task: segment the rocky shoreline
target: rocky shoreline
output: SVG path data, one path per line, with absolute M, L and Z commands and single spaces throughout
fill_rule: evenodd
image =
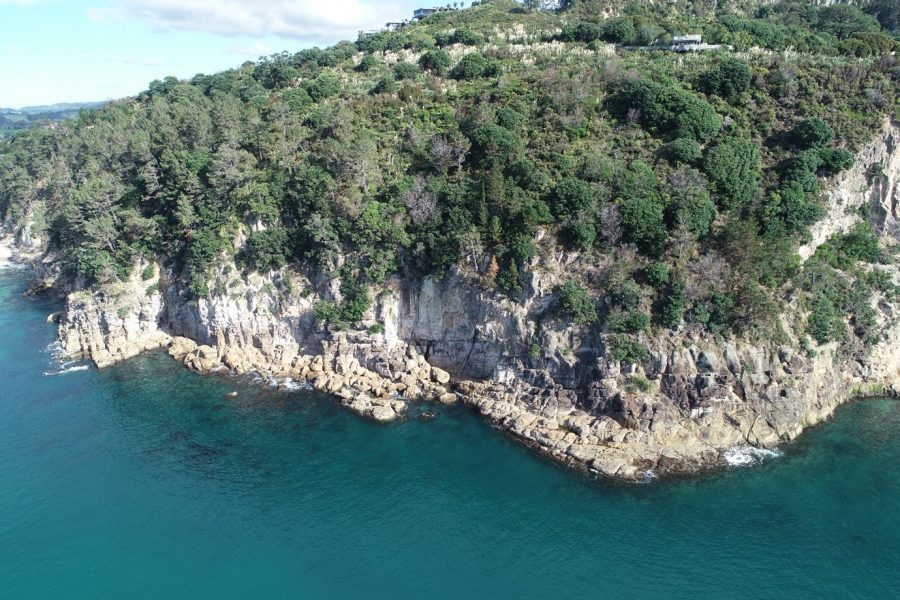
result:
M 611 359 L 607 336 L 552 317 L 554 290 L 570 268 L 563 259 L 535 264 L 523 302 L 515 303 L 484 289 L 475 279 L 454 271 L 439 280 L 389 281 L 357 331 L 333 331 L 319 324 L 312 309 L 316 300 L 337 298 L 338 282 L 323 280 L 315 273 L 285 273 L 241 275 L 231 260 L 222 256 L 211 277 L 209 298 L 192 299 L 161 256 L 136 265 L 132 279 L 94 291 L 71 291 L 59 320 L 60 341 L 70 357 L 92 359 L 100 369 L 154 348 L 166 348 L 175 359 L 198 372 L 256 373 L 267 379 L 294 379 L 337 397 L 351 411 L 384 423 L 403 416 L 411 401 L 464 402 L 503 431 L 554 460 L 613 478 L 632 480 L 723 465 L 728 452 L 741 447 L 771 449 L 829 417 L 837 406 L 853 397 L 894 391 L 900 380 L 900 308 L 884 297 L 872 301 L 884 333 L 864 355 L 845 354 L 836 344 L 820 345 L 814 353 L 801 351 L 797 338 L 778 344 L 665 331 L 640 338 L 649 356 L 637 364 L 621 364 Z M 829 215 L 815 227 L 811 243 L 799 251 L 804 260 L 830 236 L 848 230 L 860 217 L 857 208 L 868 204 L 883 245 L 894 245 L 899 238 L 900 125 L 887 122 L 880 136 L 858 154 L 856 165 L 837 179 L 829 196 Z M 876 182 L 868 175 L 877 163 L 885 174 Z M 900 284 L 897 266 L 880 266 Z

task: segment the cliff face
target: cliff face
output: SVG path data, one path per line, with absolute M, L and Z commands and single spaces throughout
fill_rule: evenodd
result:
M 454 272 L 440 280 L 390 281 L 367 317 L 366 324 L 383 323 L 383 332 L 330 332 L 317 325 L 311 308 L 324 287 L 296 273 L 290 283 L 279 273 L 241 277 L 233 265 L 223 261 L 214 273 L 211 297 L 189 302 L 184 290 L 159 266 L 153 279 L 132 281 L 92 294 L 72 293 L 59 328 L 63 345 L 71 354 L 91 358 L 101 367 L 154 347 L 168 346 L 171 354 L 197 370 L 254 371 L 268 377 L 308 380 L 317 388 L 337 395 L 348 408 L 385 422 L 403 414 L 409 401 L 425 398 L 450 403 L 461 398 L 506 431 L 551 457 L 611 476 L 633 479 L 655 472 L 684 471 L 721 463 L 725 452 L 737 446 L 772 447 L 828 417 L 837 405 L 856 395 L 894 389 L 900 379 L 900 325 L 896 306 L 882 298 L 873 304 L 886 332 L 865 356 L 845 357 L 834 344 L 821 347 L 813 357 L 799 352 L 797 340 L 779 347 L 695 335 L 664 333 L 641 340 L 651 353 L 641 364 L 623 365 L 611 360 L 605 338 L 552 318 L 553 290 L 565 265 L 536 267 L 523 302 L 517 304 L 486 291 L 466 277 Z M 857 208 L 868 204 L 885 246 L 897 243 L 900 190 L 900 126 L 887 123 L 879 136 L 858 154 L 855 166 L 836 180 L 828 196 L 829 215 L 813 228 L 812 242 L 799 251 L 805 260 L 831 235 L 848 230 L 860 218 Z M 886 267 L 897 282 L 900 276 L 895 267 Z

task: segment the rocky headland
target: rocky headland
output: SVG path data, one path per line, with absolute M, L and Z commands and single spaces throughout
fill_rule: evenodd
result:
M 725 453 L 737 447 L 772 448 L 829 417 L 838 405 L 856 396 L 894 392 L 900 384 L 900 308 L 884 297 L 872 301 L 882 332 L 879 341 L 863 352 L 847 352 L 834 343 L 819 345 L 813 353 L 801 351 L 801 341 L 791 337 L 780 343 L 669 331 L 640 335 L 649 356 L 637 364 L 623 364 L 612 359 L 607 337 L 554 315 L 555 290 L 575 258 L 561 253 L 553 259 L 535 259 L 524 299 L 518 303 L 484 288 L 474 276 L 452 271 L 441 279 L 389 280 L 357 331 L 332 331 L 318 323 L 312 307 L 319 298 L 339 299 L 339 284 L 312 273 L 278 271 L 243 275 L 229 258 L 219 258 L 206 298 L 193 299 L 161 256 L 136 266 L 130 280 L 93 291 L 75 290 L 78 283 L 59 279 L 52 254 L 39 253 L 41 241 L 22 231 L 5 239 L 3 259 L 30 260 L 40 285 L 67 292 L 66 309 L 57 317 L 62 348 L 71 356 L 89 358 L 101 369 L 153 348 L 165 348 L 177 360 L 199 372 L 257 373 L 265 378 L 300 380 L 337 397 L 348 409 L 381 422 L 402 417 L 411 401 L 465 402 L 503 430 L 553 459 L 615 478 L 638 479 L 653 473 L 687 472 L 724 463 Z M 878 136 L 858 153 L 853 167 L 833 180 L 826 196 L 827 216 L 813 227 L 810 243 L 799 250 L 804 261 L 833 234 L 848 231 L 862 217 L 858 207 L 866 206 L 884 247 L 897 244 L 900 191 L 900 125 L 887 121 Z M 900 283 L 900 273 L 894 265 L 879 265 L 893 280 Z M 787 297 L 786 323 L 799 316 Z

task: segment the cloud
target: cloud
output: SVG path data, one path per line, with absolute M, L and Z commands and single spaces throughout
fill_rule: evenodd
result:
M 231 54 L 256 57 L 273 54 L 273 49 L 266 45 L 261 43 L 254 43 L 252 44 L 232 44 L 227 51 Z
M 208 32 L 222 35 L 256 37 L 273 36 L 321 41 L 332 41 L 342 38 L 354 38 L 359 30 L 379 28 L 386 22 L 400 18 L 406 11 L 395 3 L 372 0 L 327 0 L 323 1 L 291 0 L 122 0 L 120 7 L 129 15 L 146 21 L 159 30 L 184 30 Z

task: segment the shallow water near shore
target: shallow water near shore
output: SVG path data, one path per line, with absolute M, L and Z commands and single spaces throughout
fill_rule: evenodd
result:
M 784 447 L 782 457 L 757 457 L 756 464 L 693 477 L 626 485 L 588 479 L 537 457 L 462 407 L 436 408 L 437 418 L 380 425 L 357 418 L 325 396 L 302 390 L 283 391 L 226 377 L 205 377 L 189 372 L 158 351 L 100 372 L 81 363 L 60 363 L 52 354 L 55 329 L 44 318 L 59 306 L 47 300 L 24 300 L 25 275 L 0 270 L 0 361 L 4 372 L 0 400 L 0 596 L 12 598 L 351 598 L 546 598 L 550 597 L 669 598 L 888 598 L 900 588 L 900 402 L 884 399 L 857 401 L 839 409 L 835 418 Z

